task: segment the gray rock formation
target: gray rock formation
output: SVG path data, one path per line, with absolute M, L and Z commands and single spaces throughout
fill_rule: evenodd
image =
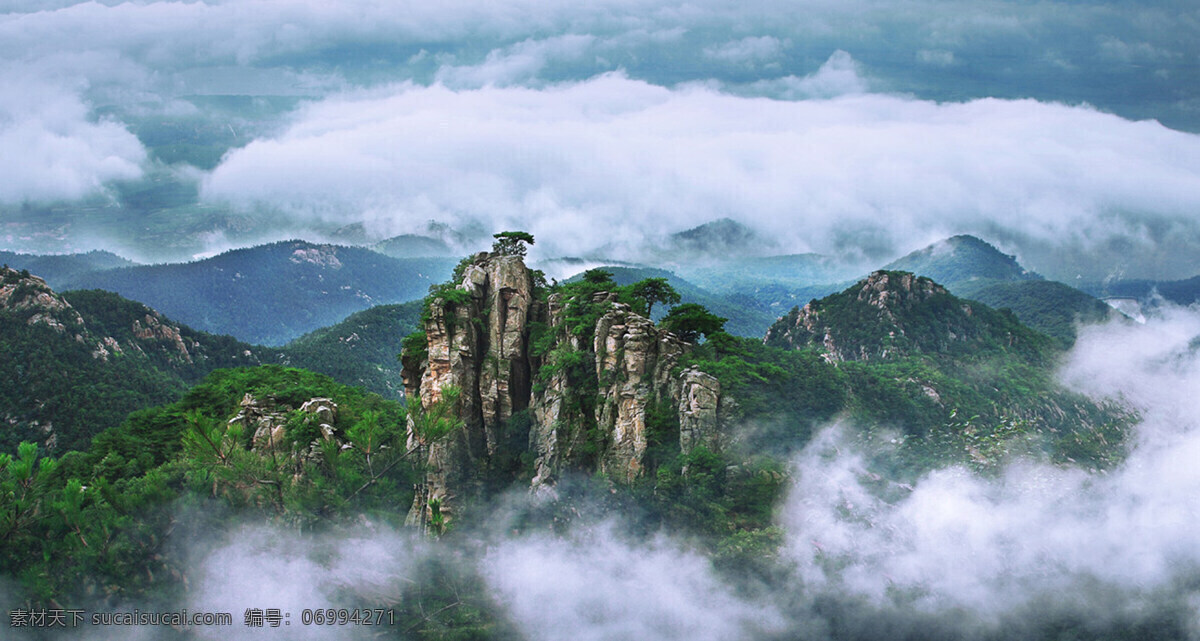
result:
M 524 455 L 533 459 L 531 487 L 551 487 L 563 471 L 603 472 L 615 482 L 629 483 L 643 474 L 652 425 L 649 419 L 653 409 L 679 413 L 680 445 L 687 452 L 700 444 L 718 451 L 723 445 L 719 416 L 720 386 L 714 378 L 694 369 L 671 376 L 689 345 L 617 301 L 612 293 L 599 292 L 587 301 L 564 300 L 560 293 L 540 302 L 535 295 L 534 278 L 520 256 L 480 253 L 465 266 L 454 289 L 431 299 L 424 327 L 428 355 L 420 358 L 406 352 L 403 375 L 407 394 L 428 411 L 442 398 L 442 391 L 451 385 L 461 390 L 455 411 L 463 426 L 441 441 L 424 444 L 410 422 L 409 448 L 427 448 L 425 483 L 418 487 L 408 522 L 415 524 L 429 523 L 431 501 L 448 520 L 481 490 L 485 476 L 509 473 L 498 465 Z M 566 327 L 566 308 L 584 303 L 599 311 L 595 327 Z M 529 428 L 528 437 L 521 442 L 512 418 L 525 410 L 521 423 Z M 531 348 L 531 330 L 537 326 L 542 347 L 536 355 Z
M 690 368 L 681 373 L 680 379 L 681 389 L 679 395 L 680 445 L 682 453 L 687 454 L 697 447 L 703 447 L 712 451 L 721 451 L 726 445 L 721 429 L 720 413 L 722 400 L 719 381 L 714 377 L 696 368 Z
M 428 357 L 416 366 L 422 369 L 419 375 L 406 365 L 404 376 L 408 397 L 418 399 L 426 411 L 442 399 L 442 390 L 452 385 L 461 391 L 456 412 L 464 428 L 429 446 L 425 486 L 419 488 L 413 507 L 419 510 L 436 500 L 448 518 L 459 503 L 458 496 L 475 494 L 481 481 L 481 474 L 497 459 L 504 455 L 504 428 L 514 412 L 525 410 L 530 402 L 531 368 L 527 343 L 529 317 L 536 312 L 532 275 L 519 256 L 494 256 L 484 253 L 476 256 L 464 271 L 456 290 L 465 294 L 444 295 L 432 301 L 424 328 L 428 345 Z M 410 423 L 409 447 L 422 446 Z M 417 388 L 410 385 L 419 380 Z

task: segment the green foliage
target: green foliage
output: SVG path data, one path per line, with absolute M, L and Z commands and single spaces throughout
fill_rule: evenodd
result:
M 417 330 L 421 308 L 419 300 L 401 304 L 381 305 L 353 314 L 338 324 L 312 332 L 280 348 L 278 357 L 283 364 L 323 373 L 344 384 L 358 386 L 387 398 L 402 399 L 402 377 L 396 355 L 407 349 L 420 347 L 420 358 L 424 358 L 424 332 L 414 338 L 408 333 Z
M 650 318 L 654 303 L 661 303 L 672 305 L 679 303 L 681 299 L 680 294 L 671 286 L 666 278 L 647 278 L 630 285 L 630 294 L 643 303 L 638 311 Z
M 697 342 L 701 336 L 708 336 L 722 331 L 727 319 L 714 315 L 702 306 L 693 303 L 674 306 L 661 321 L 663 327 L 679 336 L 683 340 L 690 342 Z
M 583 272 L 582 277 L 583 281 L 592 285 L 605 286 L 615 286 L 613 279 L 613 272 L 598 268 L 594 268 Z
M 492 235 L 496 239 L 492 249 L 493 253 L 505 256 L 525 256 L 527 251 L 526 245 L 534 245 L 534 235 L 521 231 L 506 231 Z
M 995 309 L 1008 308 L 1024 324 L 1056 339 L 1062 347 L 1068 348 L 1075 343 L 1077 325 L 1103 322 L 1113 317 L 1116 312 L 1105 303 L 1080 291 L 1058 282 L 1041 280 L 1026 280 L 1016 282 L 976 281 L 956 286 L 953 290 L 957 295 L 979 301 Z
M 158 369 L 147 356 L 135 352 L 124 358 L 101 359 L 92 355 L 93 346 L 81 343 L 43 324 L 29 324 L 17 316 L 0 312 L 0 392 L 0 406 L 7 417 L 16 421 L 0 435 L 0 447 L 12 451 L 20 440 L 44 441 L 46 434 L 40 426 L 53 425 L 58 451 L 84 447 L 93 435 L 117 424 L 132 410 L 176 399 L 185 387 L 185 379 L 173 368 Z
M 441 388 L 439 400 L 426 410 L 417 399 L 409 398 L 409 417 L 412 423 L 412 432 L 418 443 L 426 447 L 446 437 L 453 431 L 462 427 L 462 421 L 457 417 L 461 390 L 454 386 L 447 385 Z
M 729 318 L 723 330 L 735 335 L 761 338 L 767 329 L 779 316 L 779 311 L 817 296 L 823 296 L 843 288 L 833 285 L 813 284 L 824 281 L 811 281 L 803 285 L 783 285 L 776 283 L 743 283 L 737 274 L 728 273 L 723 266 L 712 270 L 713 278 L 705 279 L 703 287 L 668 270 L 640 267 L 606 266 L 605 270 L 611 272 L 616 285 L 627 286 L 650 278 L 665 278 L 670 286 L 680 294 L 680 302 L 700 304 L 716 315 Z M 664 311 L 656 306 L 654 310 L 655 320 L 659 320 Z M 688 279 L 695 275 L 698 271 L 688 270 Z M 640 304 L 637 298 L 630 298 L 636 308 Z
M 338 384 L 319 374 L 276 366 L 216 371 L 175 403 L 134 413 L 122 425 L 99 434 L 86 451 L 70 453 L 59 460 L 38 457 L 36 445 L 22 443 L 15 457 L 0 454 L 0 574 L 19 578 L 32 600 L 62 599 L 93 591 L 118 596 L 161 595 L 182 587 L 175 581 L 183 561 L 163 546 L 165 533 L 172 525 L 167 503 L 203 496 L 214 497 L 230 509 L 230 518 L 257 516 L 299 529 L 327 527 L 365 513 L 385 522 L 400 519 L 396 506 L 411 504 L 414 472 L 405 442 L 405 411 L 403 405 Z M 254 443 L 240 421 L 228 421 L 247 394 L 286 415 L 287 437 L 273 445 Z M 331 398 L 339 406 L 333 431 L 348 447 L 323 437 L 312 414 L 288 410 L 314 397 Z M 426 440 L 446 435 L 445 410 L 438 410 L 426 421 L 420 413 L 415 420 Z
M 736 400 L 736 404 L 727 409 L 729 422 L 755 427 L 747 430 L 747 448 L 783 453 L 806 442 L 815 426 L 830 420 L 847 406 L 847 379 L 845 373 L 826 362 L 816 353 L 809 351 L 790 351 L 766 346 L 760 341 L 717 332 L 681 360 L 681 367 L 695 366 L 719 379 L 723 395 Z
M 647 446 L 644 459 L 644 465 L 647 470 L 653 471 L 675 458 L 680 453 L 680 426 L 678 409 L 669 397 L 648 403 L 645 421 Z
M 452 331 L 456 326 L 456 319 L 455 310 L 459 308 L 469 308 L 473 299 L 470 292 L 457 286 L 456 282 L 453 281 L 431 286 L 428 294 L 422 302 L 422 309 L 420 319 L 420 328 L 426 327 L 433 319 L 433 306 L 437 304 L 445 309 L 445 321 L 447 325 L 447 329 Z

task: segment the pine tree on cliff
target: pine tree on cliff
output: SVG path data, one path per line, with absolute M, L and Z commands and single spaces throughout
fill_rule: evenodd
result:
M 521 231 L 506 231 L 492 235 L 496 240 L 493 245 L 492 252 L 499 255 L 512 256 L 525 256 L 527 252 L 526 244 L 530 245 L 534 245 L 534 238 L 531 234 Z
M 680 294 L 671 286 L 666 278 L 657 277 L 644 279 L 630 285 L 632 295 L 646 303 L 645 312 L 647 318 L 651 317 L 652 307 L 655 302 L 670 305 L 678 304 L 681 300 Z

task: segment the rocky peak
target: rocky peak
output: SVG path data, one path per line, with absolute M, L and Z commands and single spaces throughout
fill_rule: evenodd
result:
M 289 434 L 289 416 L 293 410 L 290 406 L 277 404 L 273 399 L 256 397 L 247 392 L 240 403 L 238 413 L 227 422 L 231 425 L 240 425 L 244 431 L 252 434 L 251 442 L 255 451 L 264 452 L 279 448 L 288 442 Z M 293 453 L 306 458 L 315 458 L 321 455 L 320 440 L 338 440 L 335 426 L 338 410 L 337 404 L 328 398 L 313 398 L 301 405 L 300 410 L 304 415 L 303 422 L 316 423 L 321 438 L 305 446 Z
M 336 247 L 332 245 L 319 245 L 297 244 L 289 259 L 294 264 L 307 264 L 334 269 L 340 269 L 343 265 L 337 255 Z
M 422 511 L 431 500 L 439 503 L 447 515 L 455 508 L 459 494 L 475 494 L 480 483 L 480 471 L 505 454 L 506 441 L 504 430 L 513 413 L 528 408 L 531 390 L 531 365 L 527 345 L 530 315 L 536 313 L 532 276 L 520 256 L 495 255 L 480 252 L 465 266 L 457 283 L 430 299 L 424 326 L 428 356 L 418 363 L 407 358 L 403 374 L 408 397 L 417 399 L 427 411 L 440 401 L 443 389 L 452 386 L 461 390 L 456 412 L 464 427 L 430 447 L 425 485 L 417 493 L 413 510 Z M 410 445 L 419 441 L 410 420 Z
M 881 314 L 894 318 L 896 309 L 910 309 L 928 300 L 933 296 L 948 294 L 948 290 L 927 278 L 922 278 L 908 272 L 890 272 L 881 270 L 872 273 L 863 281 L 858 284 L 857 300 L 879 310 Z
M 68 328 L 75 330 L 82 329 L 83 319 L 68 303 L 50 289 L 44 280 L 25 271 L 18 271 L 5 266 L 0 269 L 0 310 L 16 313 L 24 313 L 28 315 L 26 322 L 31 325 L 43 324 L 61 333 L 66 332 Z
M 600 400 L 596 412 L 596 424 L 607 436 L 607 447 L 601 462 L 601 470 L 617 480 L 629 482 L 640 476 L 649 439 L 647 413 L 652 403 L 672 403 L 666 399 L 679 394 L 670 377 L 670 371 L 684 352 L 686 344 L 674 336 L 657 328 L 651 320 L 633 312 L 625 305 L 614 303 L 609 311 L 597 321 L 593 343 Z
M 686 412 L 687 448 L 700 444 L 720 448 L 718 411 L 720 389 L 715 379 L 695 370 L 671 376 L 689 345 L 622 303 L 614 292 L 601 290 L 570 296 L 560 291 L 540 300 L 535 291 L 535 277 L 519 256 L 483 252 L 462 266 L 458 280 L 430 295 L 424 328 L 426 348 L 420 358 L 408 350 L 403 357 L 406 392 L 427 410 L 439 402 L 447 385 L 460 389 L 456 412 L 464 427 L 429 447 L 425 483 L 417 489 L 409 523 L 429 523 L 432 503 L 448 519 L 484 486 L 484 479 L 524 473 L 512 467 L 514 461 L 533 459 L 532 487 L 552 486 L 563 471 L 603 472 L 615 482 L 629 482 L 642 474 L 656 418 L 665 413 Z M 538 354 L 531 349 L 531 332 L 538 331 Z M 410 446 L 421 445 L 410 423 Z
M 906 272 L 876 271 L 849 289 L 794 309 L 769 329 L 764 340 L 765 344 L 797 349 L 816 347 L 831 362 L 850 360 L 875 360 L 899 357 L 919 352 L 937 352 L 980 339 L 994 330 L 974 318 L 975 310 L 970 303 L 956 298 L 940 285 L 929 279 Z

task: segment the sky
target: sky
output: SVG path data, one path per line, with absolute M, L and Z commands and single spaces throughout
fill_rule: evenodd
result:
M 1183 1 L 873 1 L 659 2 L 637 0 L 416 3 L 379 1 L 71 2 L 0 0 L 0 214 L 0 249 L 57 253 L 104 247 L 139 260 L 178 260 L 281 237 L 365 243 L 404 233 L 428 234 L 431 222 L 477 237 L 515 227 L 535 233 L 540 257 L 573 255 L 653 262 L 653 247 L 665 236 L 723 217 L 735 220 L 765 237 L 763 253 L 819 252 L 877 264 L 955 233 L 979 234 L 1049 276 L 1182 278 L 1200 272 L 1200 6 Z

